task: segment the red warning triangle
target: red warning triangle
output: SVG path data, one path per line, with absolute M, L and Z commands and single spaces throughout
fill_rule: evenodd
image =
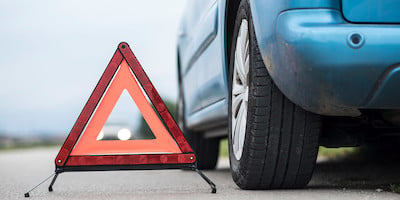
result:
M 164 103 L 129 47 L 127 43 L 120 43 L 115 53 L 89 99 L 78 118 L 55 160 L 57 168 L 80 166 L 133 165 L 154 164 L 190 164 L 195 162 L 196 158 L 193 151 L 167 109 Z M 96 140 L 121 95 L 126 90 L 138 108 L 154 135 L 156 139 L 134 140 Z M 154 110 L 143 92 L 145 92 L 153 105 L 155 109 Z

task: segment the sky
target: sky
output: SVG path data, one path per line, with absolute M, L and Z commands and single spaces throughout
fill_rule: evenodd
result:
M 41 0 L 0 1 L 0 132 L 11 134 L 28 135 L 35 132 L 64 133 L 69 132 L 120 42 L 124 40 L 128 43 L 162 97 L 166 99 L 175 101 L 177 97 L 176 42 L 179 23 L 185 4 L 185 0 L 128 0 L 124 1 L 118 0 L 101 1 L 97 0 L 71 0 L 67 1 Z

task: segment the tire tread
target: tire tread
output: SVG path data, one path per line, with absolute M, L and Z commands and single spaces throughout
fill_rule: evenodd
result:
M 256 39 L 253 27 L 249 27 L 250 33 L 250 56 L 250 62 L 251 66 L 249 75 L 250 83 L 248 109 L 248 115 L 246 131 L 245 148 L 242 156 L 247 155 L 239 162 L 244 163 L 238 167 L 238 171 L 233 170 L 232 175 L 234 180 L 241 189 L 264 189 L 287 188 L 300 188 L 306 186 L 311 178 L 318 150 L 318 142 L 321 125 L 321 121 L 319 116 L 306 111 L 294 104 L 288 99 L 283 94 L 275 84 L 269 75 L 268 71 L 264 64 Z M 247 7 L 247 1 L 242 1 L 240 5 L 238 15 L 241 15 L 240 10 Z M 251 22 L 248 26 L 252 26 Z

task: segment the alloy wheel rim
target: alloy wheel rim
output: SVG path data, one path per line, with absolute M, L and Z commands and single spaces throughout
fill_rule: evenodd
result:
M 232 118 L 231 137 L 233 153 L 238 161 L 242 157 L 244 142 L 246 134 L 247 115 L 248 105 L 248 101 L 249 83 L 248 79 L 249 67 L 249 45 L 248 22 L 246 19 L 242 19 L 237 38 L 235 52 L 234 67 L 232 83 L 232 93 L 231 102 L 232 106 L 231 113 Z

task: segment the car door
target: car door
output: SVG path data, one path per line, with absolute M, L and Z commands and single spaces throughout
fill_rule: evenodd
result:
M 222 45 L 221 38 L 217 37 L 219 30 L 219 25 L 218 20 L 219 16 L 217 0 L 192 0 L 188 2 L 180 32 L 179 46 L 181 70 L 180 71 L 182 79 L 185 103 L 185 114 L 187 121 L 187 125 L 189 126 L 201 123 L 211 119 L 210 116 L 215 116 L 216 112 L 221 114 L 220 110 L 223 103 L 217 103 L 226 100 L 227 92 L 222 60 Z

